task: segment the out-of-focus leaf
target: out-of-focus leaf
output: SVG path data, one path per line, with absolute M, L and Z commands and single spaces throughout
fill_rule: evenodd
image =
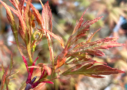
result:
M 23 48 L 21 49 L 26 50 L 26 47 L 24 46 L 20 43 L 19 44 L 20 48 Z M 16 42 L 13 41 L 9 41 L 12 43 L 16 45 Z
M 127 52 L 126 50 L 123 50 L 119 52 L 123 59 L 127 60 L 127 54 L 126 56 Z
M 97 10 L 99 15 L 102 14 L 106 13 L 105 14 L 107 15 L 105 19 L 105 21 L 109 23 L 110 28 L 112 29 L 114 25 L 114 23 L 117 23 L 120 16 L 127 17 L 127 16 L 124 10 L 126 10 L 122 8 L 127 6 L 125 5 L 121 7 L 122 6 L 117 6 L 114 4 L 115 0 L 110 1 L 112 0 L 102 0 L 100 1 L 93 1 L 91 5 L 90 5 L 93 10 Z
M 126 70 L 127 72 L 127 63 L 124 61 L 120 59 L 116 62 L 114 67 L 122 70 Z
M 18 7 L 19 4 L 19 1 L 17 0 L 9 0 L 13 5 L 16 9 L 19 9 L 19 5 Z
M 4 73 L 2 77 L 2 80 L 0 90 L 3 90 L 4 88 L 4 86 L 6 82 L 8 72 L 9 68 L 9 65 L 5 70 L 3 66 L 3 69 Z
M 12 52 L 7 48 L 8 47 L 4 45 L 3 41 L 0 41 L 0 49 L 3 55 L 6 56 L 8 54 L 10 54 L 11 56 Z

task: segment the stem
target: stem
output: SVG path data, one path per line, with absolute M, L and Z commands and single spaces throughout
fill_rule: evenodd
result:
M 30 23 L 31 23 L 31 18 L 30 20 L 29 15 L 28 16 L 27 13 L 28 14 L 30 13 L 28 12 L 30 11 L 26 11 L 26 14 L 27 12 L 26 17 L 26 25 L 28 29 L 26 30 L 27 32 L 25 34 L 26 39 L 26 43 L 27 51 L 30 63 L 32 64 L 33 62 L 31 48 L 31 39 L 32 31 L 32 27 Z M 30 4 L 31 0 L 27 3 Z M 29 10 L 29 7 L 27 7 L 28 9 Z
M 44 7 L 44 5 L 41 0 L 39 0 L 42 6 L 43 9 Z
M 31 40 L 29 36 L 30 36 L 29 32 L 25 35 L 26 37 L 26 43 L 27 51 L 30 63 L 32 64 L 33 62 L 31 51 Z
M 27 43 L 27 51 L 30 62 L 30 63 L 34 63 L 33 62 L 31 54 L 31 47 L 30 43 Z
M 53 68 L 52 75 L 51 75 L 52 77 L 55 71 L 54 59 L 54 55 L 53 51 L 51 38 L 49 34 L 47 34 L 48 43 L 50 54 L 50 60 L 52 64 Z

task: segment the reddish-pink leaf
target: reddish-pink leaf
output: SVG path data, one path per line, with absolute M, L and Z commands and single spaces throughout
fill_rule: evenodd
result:
M 100 56 L 105 56 L 105 54 L 101 51 L 96 49 L 94 50 L 88 50 L 90 49 L 84 51 L 91 55 Z
M 82 26 L 83 27 L 88 27 L 100 20 L 102 17 L 101 15 L 100 17 L 98 17 L 93 20 L 85 22 Z
M 98 78 L 105 78 L 102 76 L 97 75 L 93 75 L 89 77 Z
M 114 47 L 122 46 L 124 45 L 116 42 L 117 39 L 115 38 L 111 38 L 107 37 L 107 38 L 95 41 L 91 42 L 85 42 L 87 43 L 82 42 L 78 44 L 74 47 L 75 49 L 75 51 L 79 51 L 81 50 L 79 49 L 84 50 L 90 49 L 93 50 L 97 49 L 95 50 L 100 49 L 106 49 Z M 112 43 L 112 44 L 111 45 L 111 43 Z
M 19 8 L 20 10 L 21 15 L 22 13 L 22 11 L 24 7 L 24 4 L 25 0 L 20 0 Z
M 49 5 L 48 1 L 44 6 L 42 13 L 42 22 L 43 20 L 42 25 L 43 29 L 46 29 L 52 31 L 52 15 L 51 10 L 49 6 Z
M 76 64 L 76 67 L 75 65 L 71 71 L 72 71 L 72 72 L 77 70 L 81 68 L 86 65 L 88 65 L 87 69 L 89 67 L 90 67 L 95 63 L 97 62 L 94 60 L 90 60 L 85 62 L 84 60 L 84 62 L 80 64 Z
M 84 20 L 83 17 L 86 11 L 85 10 L 81 17 L 79 21 L 75 27 L 72 34 L 74 34 L 81 26 Z
M 30 5 L 32 0 L 27 0 L 25 9 L 24 10 L 24 18 L 25 20 L 29 19 L 28 16 L 28 14 L 30 10 Z
M 125 45 L 120 43 L 115 42 L 111 42 L 106 45 L 103 45 L 97 48 L 100 49 L 106 49 L 114 47 L 118 47 L 123 46 Z M 110 44 L 111 43 L 113 44 Z

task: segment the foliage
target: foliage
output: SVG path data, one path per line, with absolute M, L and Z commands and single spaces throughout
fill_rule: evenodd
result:
M 102 18 L 100 17 L 99 17 L 93 20 L 84 22 L 83 15 L 84 17 L 85 11 L 76 25 L 74 29 L 67 42 L 65 43 L 63 39 L 59 36 L 53 33 L 52 30 L 52 15 L 48 2 L 44 5 L 42 3 L 43 10 L 41 16 L 39 13 L 34 7 L 31 3 L 31 0 L 20 0 L 20 2 L 17 0 L 10 0 L 10 2 L 14 5 L 15 9 L 11 7 L 2 1 L 0 0 L 0 1 L 5 8 L 7 12 L 7 17 L 11 25 L 14 37 L 15 37 L 15 42 L 14 42 L 17 46 L 21 55 L 22 55 L 24 63 L 25 63 L 28 74 L 28 76 L 26 82 L 25 90 L 30 90 L 30 89 L 38 87 L 39 84 L 44 83 L 48 83 L 52 84 L 52 81 L 60 77 L 60 76 L 73 75 L 83 75 L 98 78 L 102 78 L 101 74 L 102 75 L 107 75 L 111 74 L 124 73 L 123 71 L 109 67 L 107 64 L 98 62 L 92 59 L 91 55 L 100 56 L 104 56 L 104 53 L 100 50 L 104 49 L 108 49 L 114 47 L 121 46 L 124 44 L 120 44 L 116 42 L 117 39 L 112 37 L 108 37 L 100 40 L 95 41 L 91 41 L 93 37 L 100 29 L 99 29 L 84 40 L 84 42 L 79 42 L 79 39 L 84 38 L 82 37 L 87 36 L 87 32 L 89 32 L 90 26 Z M 39 63 L 36 67 L 35 65 L 37 58 L 33 61 L 34 52 L 37 45 L 42 40 L 42 36 L 47 38 L 50 55 L 50 63 L 47 65 L 43 63 Z M 53 38 L 57 40 L 60 44 L 62 49 L 61 53 L 56 56 L 54 56 L 53 45 L 52 47 Z M 41 73 L 39 78 L 37 80 L 37 76 L 33 76 L 34 69 L 41 69 L 40 72 Z M 61 69 L 62 65 L 63 67 L 68 66 L 67 70 L 62 71 Z M 18 23 L 15 21 L 14 14 L 18 17 L 19 21 Z M 19 35 L 20 35 L 24 43 L 20 43 L 18 36 Z M 26 55 L 24 52 L 25 50 L 27 53 Z M 26 60 L 27 56 L 29 61 Z M 26 6 L 24 6 L 24 3 L 26 3 Z M 4 75 L 6 76 L 6 72 Z
M 6 85 L 6 90 L 9 90 L 9 85 L 12 79 L 13 80 L 14 79 L 14 75 L 15 75 L 19 72 L 14 71 L 14 69 L 13 65 L 14 67 L 13 63 L 14 65 L 13 56 L 11 56 L 11 60 L 10 65 L 9 64 L 7 68 L 4 68 L 3 63 L 1 66 L 1 70 L 3 73 L 2 78 L 1 82 L 2 81 L 1 83 L 0 90 L 4 90 L 4 89 Z
M 121 6 L 116 5 L 115 0 L 103 0 L 99 1 L 93 0 L 93 1 L 90 6 L 92 6 L 90 7 L 94 10 L 97 10 L 98 12 L 98 14 L 104 14 L 105 13 L 107 15 L 105 21 L 106 19 L 107 24 L 108 22 L 111 30 L 112 29 L 114 25 L 114 23 L 117 23 L 119 18 L 121 15 L 126 18 L 127 17 L 125 11 L 127 11 L 127 9 L 123 8 L 124 7 L 126 6 L 124 5 L 119 5 Z

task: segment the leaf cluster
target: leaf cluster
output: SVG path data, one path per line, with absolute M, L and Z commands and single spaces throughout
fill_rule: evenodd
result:
M 86 33 L 88 33 L 90 29 L 90 26 L 95 23 L 102 18 L 100 17 L 99 17 L 93 20 L 87 21 L 85 21 L 83 17 L 85 13 L 85 11 L 83 14 L 80 19 L 77 23 L 72 33 L 65 44 L 64 40 L 61 37 L 57 35 L 52 32 L 52 14 L 48 2 L 44 5 L 42 4 L 43 9 L 42 14 L 41 16 L 38 11 L 38 9 L 37 11 L 33 5 L 32 6 L 31 0 L 19 0 L 21 1 L 15 0 L 10 0 L 10 2 L 14 5 L 15 9 L 11 7 L 2 1 L 0 0 L 0 1 L 5 8 L 7 12 L 7 17 L 11 25 L 14 37 L 18 48 L 22 56 L 27 69 L 28 75 L 28 77 L 26 83 L 26 90 L 28 90 L 35 87 L 40 83 L 48 83 L 51 81 L 43 81 L 46 80 L 53 80 L 59 77 L 56 75 L 65 75 L 63 76 L 70 75 L 83 75 L 98 78 L 102 78 L 101 74 L 102 75 L 107 75 L 111 74 L 124 73 L 123 71 L 109 67 L 104 63 L 97 62 L 96 60 L 93 60 L 91 56 L 104 56 L 104 54 L 101 49 L 108 49 L 114 47 L 121 46 L 124 44 L 117 43 L 117 39 L 112 37 L 109 37 L 95 41 L 91 41 L 94 36 L 100 29 L 99 29 L 93 33 L 88 37 Z M 33 63 L 33 58 L 36 46 L 42 39 L 42 37 L 46 37 L 48 42 L 48 46 L 50 54 L 50 62 L 51 63 L 46 66 L 51 69 L 51 73 L 50 74 L 46 73 L 48 72 L 47 68 L 46 70 L 43 65 L 41 67 L 42 71 L 43 71 L 39 79 L 36 83 L 34 83 L 35 79 L 33 81 L 32 76 L 34 66 L 32 69 L 28 69 L 28 65 L 33 66 L 35 65 L 36 59 Z M 54 53 L 52 45 L 53 38 L 59 41 L 60 44 L 62 49 L 61 53 L 54 57 Z M 20 44 L 19 42 L 18 35 L 20 35 L 25 44 L 25 45 Z M 19 21 L 19 25 L 18 26 L 16 22 L 13 13 L 17 16 Z M 22 51 L 22 47 L 26 48 L 27 54 L 28 55 L 24 55 Z M 70 67 L 63 71 L 60 70 L 62 66 L 66 66 Z M 79 39 L 83 38 L 85 35 L 87 38 L 85 38 L 84 42 L 79 42 Z M 24 56 L 28 56 L 30 65 L 28 63 Z M 24 6 L 24 3 L 26 3 L 26 6 Z M 99 63 L 100 65 L 97 64 Z

